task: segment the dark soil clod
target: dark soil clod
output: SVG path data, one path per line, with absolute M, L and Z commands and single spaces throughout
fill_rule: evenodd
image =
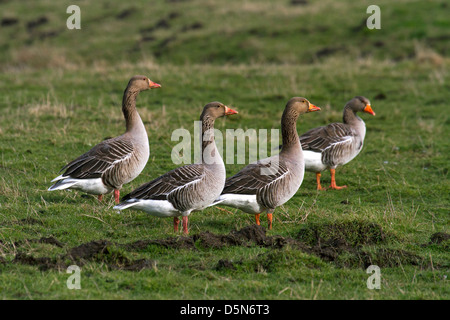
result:
M 53 237 L 43 237 L 38 240 L 39 243 L 44 243 L 54 245 L 61 248 L 65 245 Z
M 121 20 L 126 18 L 132 15 L 137 10 L 134 8 L 129 8 L 122 11 L 118 14 L 117 13 L 116 18 Z
M 16 18 L 8 17 L 4 17 L 6 18 L 1 19 L 0 24 L 1 26 L 5 27 L 14 25 L 18 23 L 20 21 Z
M 434 233 L 430 238 L 430 243 L 437 244 L 441 244 L 441 243 L 450 239 L 450 234 L 449 234 L 442 232 L 436 232 L 438 233 Z
M 31 31 L 37 27 L 41 26 L 41 25 L 45 24 L 49 21 L 47 17 L 46 16 L 42 16 L 38 18 L 27 23 L 27 25 L 26 25 L 28 30 Z
M 73 248 L 69 251 L 68 256 L 75 260 L 82 260 L 80 259 L 86 260 L 91 259 L 99 254 L 109 254 L 108 247 L 111 243 L 105 240 L 99 240 L 95 241 L 92 241 L 88 243 L 83 244 L 77 247 Z
M 234 270 L 236 269 L 235 264 L 231 261 L 227 259 L 222 259 L 218 261 L 216 268 L 216 270 Z
M 308 0 L 291 0 L 290 3 L 292 5 L 307 5 L 309 3 Z
M 144 269 L 156 269 L 156 261 L 148 259 L 131 260 L 122 254 L 117 249 L 122 247 L 126 250 L 137 251 L 145 250 L 150 246 L 154 245 L 172 249 L 219 249 L 228 246 L 244 246 L 248 247 L 256 245 L 276 250 L 289 246 L 294 249 L 315 255 L 327 262 L 332 262 L 338 266 L 351 268 L 358 267 L 367 268 L 370 264 L 375 264 L 381 267 L 393 267 L 401 265 L 419 265 L 424 263 L 423 259 L 409 251 L 376 247 L 368 251 L 365 246 L 384 244 L 391 236 L 386 234 L 378 224 L 361 221 L 349 221 L 340 223 L 320 224 L 309 224 L 303 226 L 296 238 L 285 237 L 277 235 L 267 237 L 266 228 L 258 225 L 250 225 L 238 230 L 234 230 L 225 235 L 212 233 L 208 231 L 188 236 L 180 236 L 163 239 L 141 240 L 128 244 L 114 244 L 106 240 L 91 241 L 69 249 L 67 253 L 56 258 L 42 257 L 37 258 L 22 252 L 18 252 L 13 262 L 30 265 L 37 266 L 42 270 L 65 267 L 68 262 L 82 265 L 89 261 L 106 263 L 111 269 L 131 271 L 140 271 Z M 237 262 L 226 259 L 220 259 L 216 265 L 215 270 L 235 270 Z M 431 235 L 431 243 L 439 244 L 449 239 L 450 235 L 441 232 Z M 53 237 L 44 237 L 37 240 L 29 240 L 29 242 L 47 243 L 60 247 L 65 246 Z

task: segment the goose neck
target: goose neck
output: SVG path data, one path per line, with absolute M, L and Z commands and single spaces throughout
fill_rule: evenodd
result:
M 358 117 L 356 113 L 349 105 L 345 106 L 343 114 L 343 122 L 347 124 L 351 124 L 356 123 L 362 119 Z
M 223 164 L 223 161 L 218 151 L 215 143 L 214 134 L 214 124 L 215 120 L 208 116 L 205 116 L 201 118 L 202 124 L 202 132 L 201 136 L 202 150 L 202 163 L 209 165 L 219 164 Z
M 139 91 L 131 89 L 132 88 L 127 88 L 124 93 L 122 106 L 122 110 L 126 123 L 126 131 L 129 132 L 136 128 L 141 126 L 139 125 L 143 123 L 136 109 L 136 101 Z
M 281 125 L 282 135 L 282 139 L 283 147 L 281 152 L 285 152 L 290 149 L 294 148 L 296 149 L 300 147 L 301 148 L 297 131 L 296 126 L 297 121 L 299 114 L 291 110 L 284 111 L 282 118 Z

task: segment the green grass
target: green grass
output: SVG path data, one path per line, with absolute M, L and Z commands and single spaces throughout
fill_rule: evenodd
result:
M 445 1 L 381 1 L 382 30 L 366 30 L 362 25 L 368 3 L 322 1 L 294 7 L 287 2 L 227 1 L 227 5 L 197 0 L 175 2 L 155 1 L 112 6 L 106 1 L 78 1 L 82 14 L 81 31 L 65 29 L 67 2 L 42 1 L 2 2 L 0 18 L 18 18 L 17 24 L 0 27 L 0 138 L 0 298 L 7 299 L 449 299 L 449 241 L 433 242 L 435 233 L 449 233 L 450 184 L 448 180 L 450 123 L 448 116 L 449 66 L 448 18 Z M 191 132 L 204 104 L 217 100 L 235 108 L 240 114 L 217 121 L 217 129 L 278 129 L 284 105 L 292 96 L 305 96 L 323 111 L 305 115 L 298 122 L 299 134 L 314 127 L 341 120 L 343 104 L 358 94 L 370 98 L 376 117 L 363 114 L 367 129 L 364 151 L 349 164 L 337 170 L 337 183 L 350 186 L 345 190 L 316 192 L 314 174 L 308 173 L 295 197 L 274 212 L 274 229 L 266 233 L 269 238 L 295 242 L 278 246 L 248 244 L 211 247 L 204 241 L 205 231 L 222 236 L 254 224 L 254 217 L 236 210 L 212 208 L 190 215 L 190 235 L 201 236 L 188 248 L 165 247 L 156 243 L 137 246 L 136 241 L 162 241 L 169 237 L 183 237 L 173 233 L 172 220 L 153 217 L 137 211 L 114 212 L 112 196 L 106 196 L 103 204 L 78 192 L 46 191 L 62 166 L 106 137 L 120 135 L 125 128 L 119 105 L 127 82 L 133 74 L 144 74 L 162 85 L 161 89 L 140 93 L 137 106 L 149 134 L 151 157 L 141 176 L 123 187 L 123 194 L 173 168 L 170 154 L 177 141 L 171 141 L 171 131 L 183 127 Z M 98 239 L 108 241 L 107 251 L 76 262 L 67 256 L 71 249 Z M 381 266 L 381 290 L 367 290 L 365 269 L 370 262 Z M 66 266 L 72 263 L 81 264 L 81 290 L 68 290 Z M 27 23 L 45 15 L 49 21 L 28 32 Z M 125 270 L 142 258 L 149 263 L 140 271 Z M 228 177 L 244 165 L 226 164 Z M 51 237 L 60 241 L 60 246 L 38 240 Z M 131 14 L 120 20 L 116 16 L 129 8 Z M 329 172 L 322 175 L 324 186 L 330 182 Z

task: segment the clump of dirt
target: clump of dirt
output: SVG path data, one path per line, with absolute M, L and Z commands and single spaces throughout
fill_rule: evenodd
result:
M 104 240 L 99 240 L 95 241 L 92 241 L 73 248 L 68 252 L 68 256 L 73 260 L 89 260 L 100 255 L 105 255 L 109 254 L 108 246 L 112 244 L 108 241 Z
M 311 245 L 319 245 L 323 244 L 330 245 L 334 247 L 339 246 L 353 246 L 377 244 L 384 242 L 389 238 L 378 224 L 357 220 L 352 221 L 326 224 L 310 224 L 301 229 L 296 239 L 298 239 Z
M 235 262 L 232 261 L 227 259 L 220 259 L 217 264 L 215 269 L 219 271 L 222 270 L 236 270 Z
M 370 265 L 377 265 L 380 267 L 396 267 L 402 265 L 420 265 L 423 261 L 423 259 L 416 255 L 410 252 L 404 250 L 381 248 L 372 253 L 362 252 L 367 261 L 365 261 L 364 268 L 366 268 Z
M 13 263 L 17 263 L 29 265 L 34 266 L 38 266 L 39 270 L 45 271 L 45 270 L 57 268 L 58 270 L 61 266 L 61 264 L 55 259 L 54 259 L 47 257 L 34 257 L 23 252 L 18 252 L 15 257 L 13 261 Z
M 384 100 L 386 99 L 386 95 L 382 92 L 378 93 L 374 98 L 374 100 Z
M 218 235 L 208 232 L 203 232 L 197 235 L 193 235 L 193 240 L 199 243 L 202 247 L 209 248 L 221 248 L 228 245 L 235 246 L 248 246 L 254 243 L 258 245 L 264 245 L 267 240 L 266 232 L 265 228 L 257 225 L 251 225 L 243 228 L 239 230 L 232 230 L 229 234 L 225 235 Z
M 5 17 L 0 20 L 0 26 L 5 27 L 14 25 L 18 23 L 20 21 L 16 18 L 12 17 Z
M 133 266 L 135 262 L 131 260 L 124 255 L 118 251 L 114 249 L 115 245 L 106 240 L 95 240 L 97 241 L 92 241 L 73 248 L 68 252 L 67 257 L 76 262 L 83 264 L 88 261 L 103 262 L 114 268 L 124 268 Z
M 130 16 L 136 12 L 137 11 L 136 8 L 132 7 L 131 8 L 125 9 L 118 14 L 116 16 L 117 19 L 121 20 L 126 18 Z
M 186 24 L 183 28 L 182 26 L 181 32 L 188 32 L 188 31 L 201 29 L 203 28 L 203 24 L 200 22 L 194 22 L 194 23 L 187 25 Z
M 208 249 L 219 249 L 228 246 L 243 246 L 248 247 L 256 245 L 273 249 L 273 255 L 265 256 L 258 260 L 257 266 L 269 271 L 275 260 L 285 253 L 277 250 L 289 246 L 294 249 L 317 256 L 324 261 L 332 262 L 341 267 L 360 267 L 367 268 L 370 264 L 375 264 L 381 267 L 393 267 L 401 265 L 418 265 L 423 264 L 423 259 L 409 251 L 370 246 L 386 243 L 392 236 L 385 233 L 378 224 L 356 220 L 329 224 L 309 224 L 304 226 L 295 238 L 279 236 L 267 236 L 265 227 L 254 225 L 250 225 L 238 230 L 234 230 L 225 235 L 212 233 L 207 231 L 189 236 L 181 236 L 162 239 L 142 240 L 127 244 L 115 244 L 105 240 L 96 240 L 68 249 L 66 253 L 55 258 L 43 257 L 34 257 L 22 252 L 18 252 L 13 262 L 36 266 L 44 270 L 51 268 L 62 268 L 74 263 L 81 266 L 88 262 L 96 262 L 103 263 L 116 270 L 139 271 L 143 269 L 156 269 L 156 261 L 147 259 L 132 260 L 123 254 L 121 250 L 130 251 L 142 251 L 153 245 L 171 249 L 186 249 L 197 250 L 201 248 Z M 215 270 L 234 270 L 239 262 L 235 262 L 225 259 L 220 259 L 216 265 Z M 437 233 L 431 236 L 431 243 L 444 243 L 449 240 L 449 235 L 445 233 Z M 53 237 L 39 239 L 35 242 L 51 244 L 60 247 L 65 246 Z
M 182 236 L 184 237 L 171 237 L 164 239 L 142 240 L 137 241 L 133 243 L 125 245 L 125 248 L 133 250 L 142 250 L 146 249 L 150 245 L 158 245 L 166 248 L 185 249 L 190 249 L 194 248 L 194 241 L 192 237 Z
M 333 55 L 340 52 L 344 52 L 345 50 L 344 48 L 340 47 L 326 47 L 322 49 L 317 51 L 315 54 L 317 58 L 327 57 L 331 55 Z
M 290 4 L 294 6 L 301 5 L 306 5 L 310 2 L 306 0 L 291 0 L 290 3 Z
M 380 267 L 397 267 L 403 265 L 423 265 L 424 261 L 422 258 L 410 252 L 404 250 L 384 248 L 377 248 L 372 251 L 356 250 L 352 254 L 344 253 L 336 259 L 335 264 L 341 267 L 356 268 L 363 268 L 365 269 L 371 265 L 376 265 Z
M 217 249 L 226 246 L 249 246 L 255 244 L 265 246 L 271 246 L 278 243 L 275 238 L 267 237 L 265 228 L 257 225 L 250 225 L 238 230 L 234 230 L 225 235 L 215 234 L 208 231 L 202 232 L 191 236 L 171 237 L 163 239 L 141 240 L 125 245 L 126 249 L 139 250 L 144 250 L 150 245 L 158 245 L 166 248 L 183 249 L 195 249 L 197 244 L 204 248 L 212 248 Z
M 449 234 L 442 232 L 436 232 L 438 233 L 434 233 L 430 238 L 430 244 L 441 244 L 441 243 L 446 241 L 450 239 L 450 234 Z
M 61 248 L 64 247 L 64 244 L 59 241 L 55 238 L 51 236 L 49 237 L 42 237 L 36 242 L 41 243 L 50 244 Z
M 138 260 L 132 261 L 126 265 L 120 268 L 121 270 L 130 271 L 140 271 L 144 269 L 152 269 L 156 270 L 156 262 L 155 260 L 145 259 L 140 259 Z
M 40 221 L 34 218 L 26 217 L 28 218 L 24 218 L 18 221 L 18 223 L 23 225 L 24 224 L 42 224 L 40 225 L 44 224 Z
M 17 263 L 36 266 L 41 270 L 56 269 L 61 269 L 66 268 L 71 264 L 76 264 L 81 267 L 88 262 L 99 262 L 107 264 L 112 269 L 117 269 L 131 271 L 139 271 L 143 269 L 147 269 L 156 268 L 156 261 L 145 259 L 131 260 L 117 250 L 115 245 L 108 241 L 104 240 L 95 240 L 70 249 L 67 253 L 54 258 L 46 257 L 35 257 L 29 254 L 22 252 L 18 252 L 14 258 L 13 263 Z M 42 238 L 34 242 L 49 243 L 59 246 L 63 245 L 53 237 Z
M 41 16 L 36 19 L 31 21 L 30 21 L 26 24 L 28 31 L 31 31 L 37 27 L 38 27 L 44 24 L 48 23 L 49 19 L 45 16 Z
M 365 265 L 367 260 L 371 260 L 371 256 L 361 251 L 362 245 L 371 245 L 383 243 L 389 238 L 383 230 L 378 224 L 363 221 L 356 220 L 352 221 L 326 224 L 310 224 L 301 229 L 297 236 L 297 240 L 304 243 L 303 251 L 317 255 L 323 260 L 329 262 L 334 262 L 339 265 L 350 267 Z

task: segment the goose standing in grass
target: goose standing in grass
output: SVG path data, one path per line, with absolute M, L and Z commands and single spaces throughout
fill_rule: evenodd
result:
M 182 216 L 183 233 L 188 234 L 188 217 L 192 211 L 198 211 L 210 206 L 222 191 L 226 177 L 225 166 L 216 146 L 214 138 L 214 123 L 217 118 L 227 115 L 237 114 L 236 111 L 219 102 L 211 102 L 205 106 L 200 118 L 202 125 L 202 163 L 186 165 L 173 170 L 148 183 L 144 184 L 122 198 L 121 203 L 115 206 L 114 209 L 121 210 L 129 208 L 137 209 L 158 217 L 174 217 L 174 229 L 177 233 L 180 221 L 178 217 Z
M 331 183 L 330 188 L 335 189 L 341 189 L 348 186 L 337 186 L 335 178 L 335 169 L 347 163 L 357 156 L 362 149 L 366 131 L 365 122 L 355 114 L 358 112 L 364 112 L 375 116 L 375 112 L 371 108 L 370 102 L 366 97 L 358 96 L 352 99 L 345 105 L 343 113 L 343 123 L 332 123 L 328 125 L 312 129 L 300 136 L 300 141 L 304 151 L 305 169 L 316 173 L 317 186 L 317 190 L 324 190 L 320 183 L 321 171 L 329 168 L 331 175 Z
M 67 164 L 60 170 L 65 172 L 51 181 L 55 183 L 47 190 L 76 189 L 91 194 L 98 195 L 98 198 L 101 202 L 103 194 L 108 194 L 114 190 L 115 202 L 119 204 L 120 194 L 120 190 L 123 184 L 130 182 L 139 175 L 144 168 L 149 158 L 149 145 L 147 133 L 143 123 L 136 109 L 136 98 L 141 91 L 162 87 L 158 84 L 153 82 L 145 76 L 138 75 L 131 78 L 125 91 L 123 96 L 122 109 L 126 123 L 126 131 L 123 135 L 103 141 L 84 154 Z
M 286 106 L 281 120 L 282 138 L 283 145 L 279 155 L 260 160 L 245 167 L 235 175 L 226 180 L 224 190 L 215 203 L 240 209 L 245 212 L 255 215 L 256 224 L 260 225 L 260 213 L 267 213 L 269 229 L 272 229 L 272 215 L 276 207 L 280 206 L 289 200 L 298 190 L 303 180 L 304 172 L 304 167 L 303 154 L 296 128 L 296 123 L 299 116 L 304 113 L 321 110 L 320 108 L 313 105 L 305 98 L 296 97 L 289 100 Z

